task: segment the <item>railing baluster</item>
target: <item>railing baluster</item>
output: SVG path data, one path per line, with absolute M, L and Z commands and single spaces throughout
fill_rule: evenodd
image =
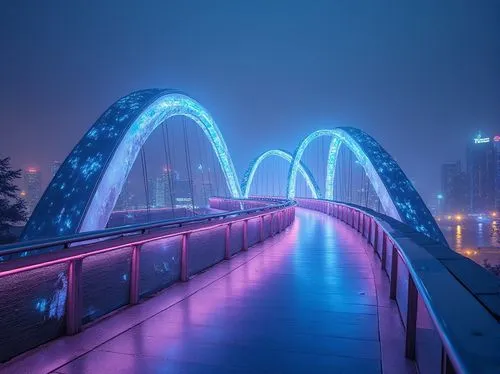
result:
M 407 314 L 406 333 L 405 356 L 410 359 L 415 360 L 416 333 L 417 312 L 418 296 L 418 292 L 414 282 L 411 276 L 412 275 L 408 275 L 408 295 Z
M 185 282 L 188 281 L 189 276 L 188 269 L 188 257 L 189 243 L 189 239 L 190 233 L 186 233 L 182 235 L 181 260 L 181 281 Z
M 384 230 L 383 232 L 382 247 L 381 262 L 381 266 L 383 270 L 386 270 L 387 252 L 387 245 L 388 241 L 387 239 L 387 235 Z
M 225 254 L 224 259 L 229 260 L 231 257 L 231 233 L 232 225 L 233 224 L 229 223 L 226 225 L 225 232 Z
M 390 294 L 390 298 L 392 299 L 396 299 L 397 285 L 398 263 L 398 256 L 399 256 L 395 245 L 393 243 L 392 248 L 391 265 Z
M 129 300 L 130 304 L 136 304 L 139 302 L 139 298 L 140 290 L 139 292 L 140 284 L 140 257 L 141 245 L 134 245 L 132 248 L 131 267 L 130 272 L 131 270 L 130 279 L 130 295 Z
M 260 217 L 259 229 L 260 235 L 260 242 L 263 242 L 264 240 L 264 217 L 265 217 L 264 215 Z
M 243 251 L 247 251 L 248 249 L 248 220 L 244 220 L 243 223 L 242 233 L 243 239 L 242 249 Z
M 274 213 L 271 213 L 270 228 L 270 236 L 273 237 L 274 235 L 273 222 L 274 224 Z
M 66 331 L 67 335 L 74 335 L 81 331 L 82 321 L 82 308 L 83 304 L 82 281 L 82 259 L 74 259 L 69 262 L 68 271 L 68 285 L 67 294 L 66 317 Z

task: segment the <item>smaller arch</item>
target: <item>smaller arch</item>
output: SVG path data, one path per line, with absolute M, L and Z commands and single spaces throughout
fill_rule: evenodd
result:
M 333 129 L 326 129 L 318 130 L 308 135 L 300 144 L 295 151 L 289 172 L 287 192 L 287 198 L 292 200 L 295 196 L 295 186 L 298 168 L 305 150 L 314 139 L 323 136 L 328 136 L 332 138 L 330 146 L 327 165 L 326 193 L 327 199 L 333 199 L 333 183 L 339 148 L 343 144 L 353 153 L 359 163 L 363 168 L 375 191 L 386 214 L 410 226 L 443 244 L 448 245 L 445 238 L 429 210 L 412 184 L 397 163 L 377 141 L 360 129 L 349 127 L 338 127 Z
M 279 157 L 292 164 L 293 156 L 289 152 L 278 149 L 273 149 L 263 153 L 251 162 L 244 176 L 241 186 L 242 194 L 244 198 L 248 198 L 251 186 L 256 172 L 261 163 L 268 157 Z M 310 171 L 301 161 L 298 164 L 297 170 L 304 178 L 314 198 L 321 198 L 321 191 Z

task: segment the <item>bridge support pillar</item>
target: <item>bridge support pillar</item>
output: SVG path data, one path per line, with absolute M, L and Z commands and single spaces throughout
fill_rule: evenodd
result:
M 185 233 L 182 237 L 181 252 L 181 281 L 185 282 L 188 281 L 189 276 L 188 267 L 188 256 L 189 238 L 190 234 L 189 233 Z
M 132 249 L 132 253 L 130 275 L 130 283 L 129 304 L 136 304 L 139 302 L 140 290 L 139 292 L 140 272 L 140 255 L 141 245 L 135 245 Z
M 243 251 L 247 251 L 248 249 L 248 220 L 244 220 L 243 222 L 243 226 L 242 230 L 243 240 L 242 249 Z
M 225 229 L 225 253 L 224 258 L 225 260 L 229 260 L 231 257 L 231 234 L 232 224 L 230 223 L 228 223 Z
M 68 271 L 68 280 L 66 322 L 66 331 L 67 335 L 74 335 L 81 331 L 82 321 L 83 294 L 82 289 L 82 259 L 75 259 L 70 261 Z

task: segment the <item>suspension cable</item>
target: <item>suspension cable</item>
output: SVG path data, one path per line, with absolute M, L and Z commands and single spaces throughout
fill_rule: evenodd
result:
M 199 129 L 196 133 L 197 142 L 198 150 L 200 158 L 201 172 L 202 185 L 203 197 L 204 199 L 203 204 L 206 205 L 208 201 L 207 195 L 206 193 L 206 189 L 204 173 L 205 166 L 202 164 L 203 160 L 201 158 L 201 149 L 202 151 L 201 142 L 201 135 Z
M 185 150 L 186 162 L 187 166 L 188 180 L 190 187 L 191 199 L 192 211 L 193 215 L 195 214 L 194 199 L 194 192 L 192 175 L 191 162 L 189 143 L 188 137 L 187 134 L 187 129 L 186 120 L 183 116 L 183 130 L 184 136 Z
M 173 166 L 170 151 L 169 142 L 169 138 L 168 129 L 166 121 L 165 121 L 162 126 L 163 144 L 167 170 L 167 179 L 169 188 L 169 192 L 170 202 L 171 208 L 172 218 L 175 218 L 174 200 L 173 195 L 173 189 L 174 191 L 172 176 L 173 178 Z M 162 195 L 166 198 L 164 189 L 163 187 Z M 163 173 L 166 172 L 162 169 Z M 164 176 L 162 174 L 162 179 Z M 166 204 L 166 201 L 163 202 Z
M 149 195 L 149 187 L 147 169 L 146 159 L 144 145 L 141 148 L 141 163 L 142 169 L 143 179 L 145 194 L 146 204 L 147 218 L 147 222 L 150 222 L 150 216 Z

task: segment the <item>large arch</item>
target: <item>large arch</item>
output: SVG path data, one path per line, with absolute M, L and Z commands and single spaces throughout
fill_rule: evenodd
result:
M 221 166 L 231 195 L 235 198 L 241 197 L 241 193 L 236 173 L 225 142 L 215 122 L 210 115 L 199 103 L 182 92 L 165 89 L 149 89 L 134 92 L 118 100 L 106 110 L 69 154 L 44 193 L 28 222 L 21 237 L 24 240 L 70 235 L 80 232 L 104 229 L 127 177 L 141 148 L 154 129 L 170 116 L 185 116 L 193 120 L 204 132 L 211 144 Z
M 446 245 L 446 240 L 429 210 L 416 190 L 397 163 L 377 141 L 361 130 L 350 127 L 337 127 L 339 128 L 319 130 L 310 134 L 300 143 L 295 152 L 293 161 L 290 167 L 287 189 L 287 197 L 291 199 L 295 198 L 295 186 L 299 164 L 306 148 L 315 139 L 322 136 L 332 137 L 327 162 L 325 194 L 327 199 L 333 199 L 333 184 L 338 153 L 341 145 L 347 146 L 353 153 L 368 177 L 387 215 L 407 224 L 430 237 Z
M 248 198 L 251 186 L 256 172 L 261 163 L 268 157 L 279 157 L 285 160 L 291 164 L 294 157 L 290 153 L 283 150 L 274 149 L 263 153 L 251 162 L 244 176 L 241 186 L 242 195 L 244 198 Z M 304 178 L 314 198 L 321 198 L 321 192 L 314 178 L 308 168 L 301 162 L 299 162 L 297 170 Z

